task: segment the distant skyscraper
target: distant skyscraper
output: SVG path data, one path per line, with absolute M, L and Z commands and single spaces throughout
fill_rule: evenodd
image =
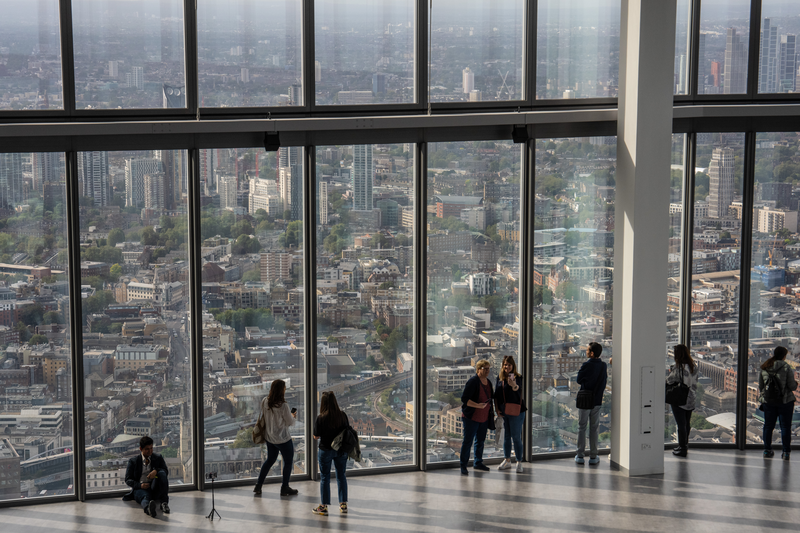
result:
M 354 199 L 354 210 L 364 211 L 373 209 L 373 186 L 374 178 L 373 155 L 373 145 L 355 145 L 353 148 L 353 158 L 352 186 Z
M 99 151 L 78 152 L 78 167 L 79 185 L 82 196 L 93 199 L 93 205 L 97 207 L 110 205 L 111 193 L 108 176 L 108 153 Z
M 319 223 L 324 225 L 328 225 L 328 182 L 322 181 L 319 183 L 318 196 L 318 213 Z
M 778 88 L 779 92 L 796 92 L 797 55 L 796 50 L 796 35 L 792 34 L 780 36 L 779 67 L 779 72 L 780 78 Z
M 0 153 L 0 207 L 7 208 L 13 208 L 20 204 L 23 200 L 22 154 L 18 153 Z
M 149 159 L 134 158 L 125 160 L 125 203 L 126 207 L 143 207 L 145 200 L 144 175 L 159 173 L 163 172 L 162 162 L 158 159 Z
M 240 78 L 242 83 L 249 83 L 250 81 L 249 69 L 242 66 L 241 71 L 241 78 Z
M 687 94 L 686 79 L 686 69 L 687 71 L 686 55 L 680 55 L 679 60 L 677 90 L 677 94 Z
M 139 90 L 143 90 L 144 81 L 143 76 L 143 67 L 138 67 L 134 66 L 132 69 L 131 78 L 129 84 L 130 86 Z
M 763 21 L 760 44 L 759 63 L 759 93 L 773 93 L 777 92 L 778 73 L 778 33 L 779 27 L 771 25 L 771 19 L 766 17 Z
M 372 91 L 375 96 L 384 94 L 386 93 L 385 80 L 386 77 L 384 73 L 374 73 L 372 80 Z
M 720 63 L 716 61 L 712 61 L 710 64 L 710 75 L 711 79 L 710 83 L 715 87 L 720 87 Z
M 302 220 L 302 156 L 300 147 L 281 147 L 278 154 L 279 166 L 279 192 L 284 211 L 291 211 L 290 220 Z
M 234 176 L 221 176 L 219 179 L 219 183 L 218 188 L 220 200 L 220 209 L 232 209 L 236 208 L 238 204 L 237 199 L 237 178 Z
M 216 163 L 215 150 L 209 149 L 201 149 L 199 154 L 200 162 L 200 180 L 204 193 L 208 195 L 208 192 L 213 189 L 214 183 L 214 171 L 216 167 Z
M 709 218 L 722 218 L 727 216 L 729 207 L 733 201 L 734 195 L 734 149 L 727 147 L 718 147 L 713 150 L 712 157 L 709 167 L 709 194 L 707 198 L 709 206 Z
M 165 209 L 164 184 L 165 180 L 162 172 L 155 173 L 144 175 L 144 209 L 155 210 Z
M 109 77 L 113 78 L 117 78 L 119 74 L 118 71 L 118 62 L 116 61 L 109 61 L 108 63 Z
M 37 153 L 32 153 L 33 183 L 34 189 L 41 190 L 43 183 L 50 182 L 63 182 L 64 170 L 64 162 L 62 153 L 53 152 Z
M 188 194 L 188 164 L 186 152 L 182 150 L 165 150 L 161 152 L 161 158 L 164 169 L 164 175 L 165 186 L 164 201 L 166 209 L 173 209 L 177 204 L 181 203 L 183 197 Z
M 464 94 L 469 94 L 474 88 L 474 73 L 467 66 L 462 72 L 462 89 Z
M 738 94 L 746 92 L 747 67 L 747 55 L 746 48 L 737 34 L 735 29 L 729 28 L 727 32 L 724 71 L 724 94 Z
M 315 61 L 315 82 L 319 83 L 320 81 L 321 83 L 321 65 L 319 61 Z
M 302 105 L 302 86 L 299 84 L 292 84 L 289 88 L 289 104 L 293 106 L 298 106 Z
M 176 108 L 181 109 L 186 107 L 185 92 L 185 86 L 173 86 L 166 84 L 162 84 L 163 104 L 163 108 Z
M 706 78 L 709 74 L 709 62 L 706 56 L 705 48 L 706 34 L 700 32 L 698 43 L 698 56 L 699 60 L 698 67 L 698 79 L 699 91 L 702 95 L 704 91 L 704 87 L 707 82 Z

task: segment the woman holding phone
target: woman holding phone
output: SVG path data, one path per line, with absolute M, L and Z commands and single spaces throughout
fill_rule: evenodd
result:
M 254 491 L 255 495 L 260 495 L 262 491 L 262 484 L 280 454 L 283 460 L 282 481 L 280 492 L 281 496 L 297 495 L 298 491 L 289 487 L 289 480 L 292 472 L 294 451 L 289 429 L 296 421 L 296 409 L 290 409 L 285 400 L 286 383 L 282 380 L 276 380 L 272 382 L 268 396 L 261 401 L 261 409 L 265 424 L 265 435 L 267 450 L 267 459 L 263 464 Z
M 516 366 L 513 356 L 504 357 L 496 384 L 494 397 L 498 415 L 504 419 L 504 459 L 498 469 L 503 470 L 511 468 L 511 453 L 512 441 L 516 457 L 516 473 L 523 473 L 522 461 L 524 457 L 521 436 L 522 426 L 526 409 L 524 404 L 522 384 L 523 379 Z

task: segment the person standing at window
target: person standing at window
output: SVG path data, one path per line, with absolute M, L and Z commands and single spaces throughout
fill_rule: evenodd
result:
M 585 446 L 587 423 L 589 427 L 590 455 L 589 465 L 595 465 L 599 463 L 599 458 L 597 454 L 600 410 L 607 381 L 607 365 L 600 358 L 603 348 L 599 343 L 591 342 L 586 349 L 587 360 L 581 367 L 578 373 L 577 382 L 583 390 L 589 390 L 593 392 L 594 398 L 594 407 L 590 409 L 579 409 L 579 430 L 577 444 L 577 453 L 574 461 L 579 464 L 584 464 Z
M 493 398 L 494 394 L 491 383 L 488 378 L 491 366 L 489 361 L 483 359 L 476 362 L 476 375 L 470 378 L 467 382 L 461 398 L 462 403 L 463 441 L 460 455 L 461 475 L 469 475 L 467 468 L 470 456 L 470 450 L 474 443 L 475 458 L 473 468 L 480 471 L 487 471 L 491 470 L 483 463 L 483 453 L 486 434 L 489 429 L 494 429 Z
M 795 397 L 793 392 L 798 386 L 792 367 L 785 360 L 788 350 L 782 346 L 777 346 L 774 351 L 773 356 L 763 363 L 759 375 L 759 386 L 761 406 L 764 416 L 763 436 L 764 448 L 763 454 L 765 458 L 773 458 L 772 441 L 773 433 L 777 420 L 780 420 L 782 447 L 781 459 L 790 460 L 791 430 Z
M 334 439 L 345 429 L 349 426 L 349 421 L 347 416 L 340 408 L 333 392 L 327 391 L 322 394 L 320 402 L 320 412 L 314 423 L 313 434 L 314 439 L 319 441 L 318 457 L 320 474 L 320 482 L 321 504 L 311 510 L 315 514 L 327 516 L 330 503 L 330 478 L 331 462 L 335 466 L 336 474 L 340 512 L 344 514 L 348 512 L 347 504 L 348 500 L 346 470 L 348 456 L 347 452 L 334 450 L 331 445 Z
M 498 416 L 502 417 L 504 424 L 504 459 L 500 465 L 498 470 L 505 470 L 511 468 L 511 455 L 512 441 L 516 458 L 516 472 L 523 473 L 522 463 L 524 456 L 521 435 L 525 409 L 523 397 L 522 376 L 518 371 L 513 356 L 505 356 L 503 360 L 500 373 L 497 379 L 494 395 Z
M 699 375 L 699 370 L 690 353 L 689 349 L 684 344 L 677 344 L 674 349 L 674 356 L 675 364 L 667 378 L 667 384 L 673 384 L 683 382 L 689 389 L 686 405 L 672 405 L 672 411 L 677 425 L 678 441 L 678 446 L 673 450 L 673 454 L 680 457 L 686 457 L 688 452 L 688 443 L 692 413 L 695 408 L 697 382 Z
M 265 435 L 267 450 L 267 458 L 263 464 L 256 484 L 253 491 L 255 495 L 260 495 L 262 491 L 262 486 L 266 477 L 280 454 L 283 460 L 282 481 L 280 492 L 281 497 L 299 494 L 297 490 L 290 487 L 289 482 L 292 471 L 294 451 L 289 429 L 296 421 L 296 409 L 293 413 L 285 400 L 286 383 L 279 379 L 272 382 L 268 396 L 261 401 L 261 409 L 265 424 Z

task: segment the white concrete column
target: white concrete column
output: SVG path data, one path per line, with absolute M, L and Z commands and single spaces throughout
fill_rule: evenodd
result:
M 611 462 L 630 476 L 664 473 L 664 380 L 668 219 L 673 101 L 676 0 L 622 0 L 620 51 L 620 69 L 615 218 L 613 345 L 612 385 L 613 389 L 612 415 Z

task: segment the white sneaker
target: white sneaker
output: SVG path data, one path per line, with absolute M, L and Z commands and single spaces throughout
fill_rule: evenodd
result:
M 504 459 L 501 463 L 498 469 L 499 470 L 503 470 L 510 469 L 511 467 L 511 463 L 509 459 Z
M 516 464 L 516 472 L 519 473 L 523 473 L 523 468 L 522 463 L 518 461 Z

